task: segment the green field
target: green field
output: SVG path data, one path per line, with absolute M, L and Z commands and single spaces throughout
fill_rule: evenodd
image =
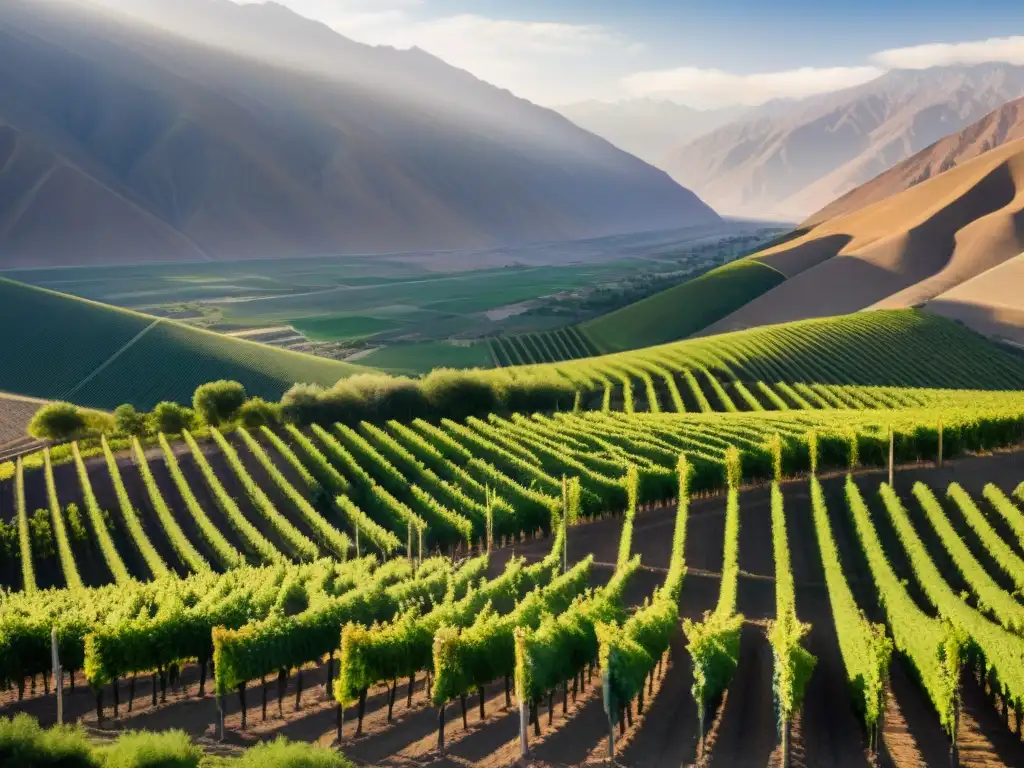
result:
M 109 409 L 127 401 L 147 410 L 161 400 L 189 401 L 196 385 L 224 377 L 242 382 L 252 394 L 276 399 L 296 381 L 329 385 L 341 378 L 365 370 L 361 366 L 285 351 L 37 288 L 0 278 L 0 327 L 5 328 L 5 339 L 0 351 L 0 390 L 48 399 L 68 399 L 86 406 Z
M 411 375 L 425 374 L 436 368 L 493 368 L 493 360 L 486 343 L 476 343 L 469 345 L 439 341 L 408 344 L 395 344 L 383 347 L 360 359 L 359 364 L 396 374 Z
M 302 318 L 291 320 L 290 324 L 300 333 L 313 341 L 342 341 L 368 338 L 387 331 L 403 327 L 402 323 L 391 319 L 361 315 Z
M 754 261 L 744 260 L 725 265 L 698 278 L 582 324 L 581 329 L 602 352 L 613 352 L 644 347 L 684 338 L 709 326 L 784 281 L 785 277 L 775 269 Z

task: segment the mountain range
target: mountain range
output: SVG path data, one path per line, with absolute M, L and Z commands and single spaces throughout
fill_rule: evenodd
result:
M 662 172 L 576 126 L 563 117 L 485 83 L 420 50 L 401 51 L 358 44 L 277 4 L 240 5 L 224 0 L 61 2 L 57 0 L 6 0 L 0 7 L 0 267 L 235 258 L 460 248 L 589 237 L 717 222 L 710 208 Z
M 1007 102 L 1024 96 L 1024 68 L 1003 63 L 971 66 L 953 66 L 911 71 L 895 70 L 857 87 L 799 100 L 776 101 L 748 110 L 742 117 L 693 140 L 686 141 L 682 130 L 679 145 L 658 162 L 680 183 L 692 189 L 717 210 L 725 214 L 799 221 L 951 133 L 956 133 Z
M 700 332 L 710 334 L 768 324 L 868 310 L 917 307 L 957 319 L 980 332 L 1024 344 L 1024 120 L 1024 98 L 1001 107 L 970 126 L 939 141 L 816 213 L 783 241 L 751 257 L 781 273 L 787 279 Z

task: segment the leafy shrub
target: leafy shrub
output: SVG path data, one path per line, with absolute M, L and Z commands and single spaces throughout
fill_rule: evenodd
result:
M 411 420 L 428 415 L 430 407 L 418 381 L 405 377 L 394 377 L 386 375 L 362 374 L 338 382 L 331 390 L 347 389 L 355 392 L 363 401 L 365 408 L 364 420 L 386 421 L 393 419 Z
M 55 543 L 50 514 L 48 510 L 42 509 L 36 509 L 29 520 L 30 534 L 33 551 L 42 559 L 52 558 L 55 554 Z
M 267 426 L 277 423 L 280 419 L 280 406 L 257 397 L 249 400 L 242 405 L 237 414 L 242 424 L 249 429 L 258 429 L 263 426 Z
M 77 437 L 86 431 L 87 425 L 86 417 L 78 407 L 69 403 L 58 402 L 45 405 L 38 410 L 30 422 L 28 429 L 29 433 L 37 439 L 58 440 L 67 440 Z
M 542 375 L 536 373 L 511 377 L 505 382 L 500 395 L 505 409 L 515 413 L 530 413 L 550 411 L 567 411 L 572 409 L 575 400 L 576 388 L 570 381 L 556 374 Z
M 205 423 L 215 426 L 233 420 L 246 401 L 245 389 L 242 384 L 234 381 L 219 380 L 202 385 L 195 390 L 193 398 L 193 409 Z
M 309 768 L 352 768 L 352 763 L 335 751 L 310 744 L 298 742 L 289 742 L 282 737 L 272 742 L 265 742 L 249 749 L 240 758 L 228 764 L 233 768 Z
M 80 542 L 86 541 L 88 537 L 88 533 L 85 525 L 83 516 L 81 511 L 77 504 L 71 503 L 65 508 L 65 516 L 73 539 Z
M 3 554 L 5 559 L 10 558 L 20 558 L 19 535 L 16 523 L 7 523 L 0 519 L 0 554 Z
M 154 409 L 149 418 L 151 431 L 169 434 L 179 434 L 193 426 L 195 422 L 195 413 L 190 409 L 173 402 L 161 402 Z
M 0 765 L 24 768 L 98 768 L 99 763 L 92 754 L 85 732 L 79 727 L 64 726 L 43 730 L 35 719 L 25 714 L 18 714 L 11 720 L 0 718 Z
M 193 744 L 187 734 L 181 731 L 174 730 L 165 732 L 131 732 L 121 735 L 114 744 L 98 751 L 102 755 L 104 768 L 197 768 L 202 760 L 203 752 L 199 747 Z
M 145 435 L 147 431 L 147 424 L 145 415 L 140 413 L 130 404 L 123 404 L 114 410 L 114 419 L 117 432 L 128 436 L 141 437 Z
M 421 389 L 434 415 L 459 420 L 472 416 L 483 416 L 499 409 L 500 404 L 499 391 L 491 381 L 481 376 L 479 371 L 465 371 L 449 369 L 436 369 L 421 381 Z
M 367 411 L 367 403 L 361 392 L 350 387 L 340 386 L 327 390 L 316 385 L 298 384 L 286 392 L 281 402 L 282 414 L 285 420 L 299 425 L 340 423 L 354 424 L 362 420 Z

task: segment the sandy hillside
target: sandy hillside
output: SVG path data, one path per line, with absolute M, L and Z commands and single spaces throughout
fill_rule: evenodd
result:
M 1021 254 L 978 276 L 957 286 L 935 298 L 926 305 L 926 309 L 960 321 L 987 335 L 1003 338 L 1024 345 L 1024 254 Z
M 703 331 L 703 335 L 759 325 L 852 312 L 868 308 L 910 307 L 925 304 L 1019 255 L 1024 249 L 1024 138 L 992 150 L 920 184 L 847 215 L 828 220 L 802 235 L 754 257 L 782 271 L 790 279 Z

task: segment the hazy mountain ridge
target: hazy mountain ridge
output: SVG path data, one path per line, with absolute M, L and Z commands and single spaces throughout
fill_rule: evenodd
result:
M 786 104 L 773 103 L 756 109 L 745 119 L 730 124 L 673 151 L 661 165 L 723 213 L 801 219 L 947 135 L 965 127 L 1006 102 L 1024 96 L 1024 68 L 994 63 L 969 67 L 948 67 L 917 71 L 894 71 L 863 85 Z
M 949 135 L 828 205 L 809 218 L 802 226 L 813 226 L 835 217 L 844 215 L 884 199 L 923 182 L 1008 142 L 1024 137 L 1024 99 L 1017 99 L 1002 106 L 962 131 Z
M 648 99 L 632 99 L 617 102 L 587 101 L 559 106 L 556 110 L 582 128 L 608 140 L 617 146 L 656 166 L 661 162 L 668 153 L 682 142 L 694 139 L 737 119 L 748 110 L 744 107 L 732 107 L 709 110 L 700 110 L 671 101 Z
M 309 48 L 327 62 L 340 50 L 337 66 L 347 77 L 308 67 L 265 63 L 80 5 L 13 1 L 0 8 L 0 157 L 2 266 L 115 262 L 467 247 L 594 236 L 616 232 L 666 228 L 717 220 L 713 212 L 661 172 L 575 127 L 562 117 L 492 87 L 424 53 L 372 48 L 351 42 L 280 7 L 238 6 L 222 0 L 190 0 L 178 10 L 204 9 L 233 18 L 243 30 L 251 17 L 269 14 L 286 53 L 311 29 Z M 409 89 L 377 63 L 382 60 L 420 89 Z M 248 30 L 251 40 L 266 39 L 267 25 Z

